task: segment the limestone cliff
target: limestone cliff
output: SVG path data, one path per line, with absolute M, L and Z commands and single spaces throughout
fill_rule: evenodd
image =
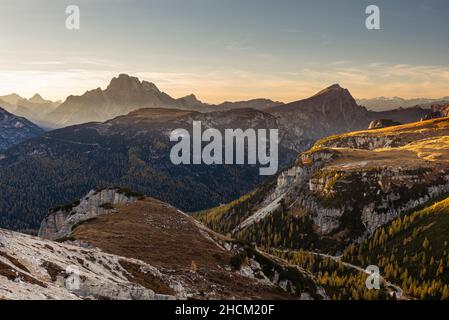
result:
M 208 213 L 200 215 L 199 219 L 213 226 L 220 224 L 221 217 L 238 222 L 231 231 L 237 237 L 256 242 L 261 245 L 279 243 L 297 248 L 317 248 L 324 251 L 334 251 L 339 250 L 349 243 L 372 234 L 379 228 L 400 215 L 405 214 L 429 202 L 449 193 L 449 118 L 445 118 L 405 125 L 333 136 L 317 142 L 312 149 L 302 154 L 293 166 L 279 175 L 274 186 L 262 196 L 253 195 L 243 203 L 251 212 L 243 219 L 234 218 L 230 212 L 238 213 L 234 206 L 229 206 L 228 211 L 210 211 L 214 219 Z

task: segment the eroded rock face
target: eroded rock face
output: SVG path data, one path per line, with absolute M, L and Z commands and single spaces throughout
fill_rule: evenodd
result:
M 396 201 L 401 204 L 397 207 L 390 207 L 386 205 L 382 208 L 376 207 L 374 203 L 371 203 L 365 206 L 362 211 L 362 222 L 369 234 L 374 234 L 375 230 L 396 218 L 402 213 L 411 211 L 428 202 L 433 199 L 435 199 L 449 192 L 449 175 L 443 175 L 444 181 L 439 182 L 441 184 L 424 186 L 424 190 L 423 193 L 414 195 L 407 201 L 400 201 L 401 197 L 395 193 L 386 193 L 385 199 L 385 203 Z
M 449 170 L 408 170 L 386 168 L 382 169 L 375 169 L 364 172 L 348 172 L 340 171 L 320 172 L 321 176 L 310 178 L 308 191 L 312 194 L 301 203 L 312 213 L 314 223 L 323 235 L 328 235 L 342 228 L 347 228 L 355 235 L 359 236 L 364 233 L 373 234 L 376 229 L 384 225 L 401 214 L 410 211 L 427 202 L 449 192 Z M 361 225 L 344 225 L 342 218 L 351 217 L 353 222 L 360 221 Z
M 137 197 L 128 195 L 119 189 L 105 189 L 97 191 L 94 190 L 90 192 L 78 202 L 57 208 L 51 209 L 48 216 L 43 220 L 38 234 L 41 238 L 54 240 L 70 236 L 73 227 L 82 222 L 94 218 L 99 215 L 114 212 L 114 205 L 120 205 L 137 201 Z
M 301 206 L 307 210 L 311 215 L 312 220 L 315 226 L 316 226 L 315 231 L 319 234 L 323 236 L 329 235 L 340 227 L 341 223 L 340 219 L 343 215 L 345 211 L 344 208 L 326 208 L 322 207 L 318 201 L 312 197 L 306 197 L 300 202 Z
M 321 167 L 335 155 L 335 153 L 331 151 L 326 150 L 322 151 L 302 154 L 301 158 L 298 164 L 283 172 L 278 177 L 276 186 L 274 188 L 266 197 L 260 205 L 258 210 L 248 218 L 235 227 L 231 232 L 235 233 L 259 222 L 275 212 L 277 210 L 285 203 L 289 204 L 292 200 L 292 194 L 300 194 L 300 192 L 307 189 L 307 182 L 315 170 Z
M 371 136 L 362 134 L 323 142 L 326 147 L 316 148 L 302 154 L 295 166 L 279 175 L 276 185 L 260 204 L 259 209 L 236 228 L 234 232 L 240 231 L 260 222 L 268 216 L 287 212 L 303 215 L 313 222 L 312 230 L 304 231 L 309 236 L 312 231 L 319 239 L 331 239 L 337 246 L 373 234 L 376 229 L 386 224 L 401 214 L 406 213 L 443 195 L 449 193 L 449 166 L 443 162 L 422 162 L 418 165 L 414 165 L 415 162 L 394 162 L 370 162 L 374 153 L 366 152 L 367 158 L 356 158 L 363 153 L 360 149 L 370 151 L 380 148 L 391 148 L 395 145 L 406 145 L 411 137 L 398 137 L 386 135 Z M 405 154 L 396 153 L 399 158 Z
M 23 300 L 44 300 L 48 299 L 67 300 L 92 299 L 157 300 L 183 298 L 183 289 L 176 280 L 162 274 L 158 269 L 141 261 L 105 253 L 98 249 L 86 249 L 71 245 L 58 243 L 10 231 L 0 229 L 0 299 Z M 148 281 L 136 281 L 137 275 Z

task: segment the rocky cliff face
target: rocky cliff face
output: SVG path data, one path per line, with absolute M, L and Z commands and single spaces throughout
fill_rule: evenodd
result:
M 60 102 L 55 102 L 48 100 L 44 99 L 40 94 L 36 94 L 29 99 L 24 98 L 16 94 L 12 94 L 5 96 L 0 96 L 0 105 L 9 112 L 21 117 L 23 117 L 31 121 L 40 125 L 47 114 L 55 110 L 60 104 Z
M 16 116 L 8 112 L 4 109 L 0 107 L 0 151 L 7 149 L 12 146 L 20 143 L 27 140 L 38 136 L 43 134 L 43 130 L 36 125 L 24 118 Z
M 449 151 L 448 137 L 449 119 L 445 118 L 421 123 L 334 136 L 320 141 L 309 151 L 303 153 L 293 167 L 279 175 L 276 185 L 259 200 L 246 205 L 253 212 L 232 230 L 236 236 L 251 239 L 256 235 L 262 239 L 271 236 L 261 231 L 276 225 L 288 225 L 289 231 L 279 226 L 280 238 L 294 246 L 306 246 L 308 238 L 316 249 L 334 251 L 341 249 L 350 242 L 371 235 L 376 230 L 401 214 L 405 214 L 431 201 L 449 193 L 449 164 L 447 158 Z M 299 230 L 301 242 L 296 243 L 292 240 L 295 236 L 292 230 Z M 250 199 L 260 199 L 253 195 Z
M 371 235 L 378 228 L 400 215 L 418 207 L 449 192 L 449 170 L 405 170 L 384 168 L 362 172 L 327 171 L 316 174 L 321 177 L 309 179 L 309 190 L 314 196 L 303 202 L 302 205 L 308 208 L 313 214 L 313 220 L 322 235 L 330 235 L 346 227 L 348 232 L 354 236 L 361 236 L 366 232 Z M 345 225 L 343 220 L 345 216 L 353 218 L 355 225 Z M 363 226 L 357 225 L 359 220 Z M 350 185 L 356 188 L 350 190 Z
M 90 192 L 78 202 L 50 209 L 48 216 L 42 222 L 39 231 L 39 237 L 46 239 L 55 240 L 68 237 L 72 233 L 72 228 L 76 225 L 94 218 L 100 215 L 115 212 L 114 206 L 130 203 L 137 201 L 138 196 L 133 196 L 130 192 L 119 189 L 104 189 L 102 190 L 94 190 Z
M 90 299 L 161 300 L 180 298 L 185 297 L 184 293 L 176 280 L 160 273 L 156 268 L 141 261 L 105 253 L 95 248 L 89 249 L 71 245 L 58 243 L 0 229 L 0 298 L 10 300 L 43 300 L 47 299 L 68 300 Z

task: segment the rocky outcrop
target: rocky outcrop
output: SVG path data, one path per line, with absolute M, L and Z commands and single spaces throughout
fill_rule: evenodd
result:
M 376 129 L 389 127 L 394 126 L 401 125 L 401 123 L 390 119 L 381 119 L 377 120 L 373 120 L 369 125 L 368 129 Z
M 365 172 L 319 171 L 314 177 L 309 180 L 309 191 L 311 195 L 302 199 L 301 206 L 307 209 L 311 214 L 318 231 L 323 235 L 329 235 L 340 230 L 347 230 L 354 238 L 366 234 L 373 234 L 376 229 L 386 224 L 393 219 L 449 192 L 449 170 L 444 171 L 436 170 L 417 170 L 413 171 L 397 169 L 385 168 L 381 170 L 373 170 Z M 352 224 L 344 224 L 345 217 L 351 217 Z
M 277 184 L 269 194 L 265 197 L 258 210 L 241 223 L 235 227 L 232 231 L 234 234 L 261 221 L 278 210 L 283 205 L 289 202 L 288 198 L 292 198 L 292 193 L 298 195 L 307 189 L 307 185 L 310 178 L 314 171 L 322 167 L 327 162 L 335 156 L 336 152 L 329 150 L 320 150 L 315 152 L 307 152 L 302 154 L 298 163 L 280 174 L 277 180 Z
M 80 201 L 51 209 L 48 215 L 42 222 L 38 235 L 45 239 L 55 240 L 69 236 L 74 226 L 103 214 L 115 212 L 114 206 L 135 202 L 139 198 L 126 190 L 116 189 L 105 189 L 101 190 L 94 190 L 90 192 L 83 198 Z
M 435 119 L 443 117 L 443 114 L 439 111 L 435 111 L 437 112 L 432 112 L 425 116 L 426 117 L 421 118 L 421 121 L 425 121 L 433 119 Z
M 95 299 L 132 300 L 153 300 L 180 299 L 185 298 L 182 287 L 176 280 L 164 275 L 157 269 L 152 266 L 141 261 L 105 253 L 98 249 L 87 249 L 66 244 L 58 243 L 18 233 L 0 229 L 0 299 L 15 300 L 44 300 L 48 299 L 65 300 Z
M 431 112 L 427 115 L 421 118 L 421 121 L 425 121 L 449 116 L 449 105 L 445 104 L 443 105 L 432 105 L 431 108 L 432 112 Z
M 95 121 L 105 121 L 119 116 L 124 115 L 142 108 L 162 108 L 176 110 L 186 110 L 202 112 L 208 112 L 230 110 L 245 108 L 250 108 L 263 110 L 282 104 L 266 99 L 256 99 L 247 101 L 235 102 L 227 102 L 217 105 L 212 105 L 204 103 L 197 99 L 193 94 L 182 98 L 176 99 L 161 90 L 153 83 L 130 76 L 126 74 L 121 74 L 117 77 L 113 78 L 107 88 L 103 90 L 100 88 L 93 89 L 86 92 L 80 96 L 71 95 L 55 110 L 47 115 L 47 120 L 59 127 L 64 126 Z

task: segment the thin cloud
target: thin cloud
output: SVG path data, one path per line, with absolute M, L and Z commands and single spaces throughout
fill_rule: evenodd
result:
M 28 62 L 24 62 L 21 64 L 26 65 L 33 65 L 44 66 L 59 65 L 63 65 L 67 64 L 63 61 L 32 61 Z

